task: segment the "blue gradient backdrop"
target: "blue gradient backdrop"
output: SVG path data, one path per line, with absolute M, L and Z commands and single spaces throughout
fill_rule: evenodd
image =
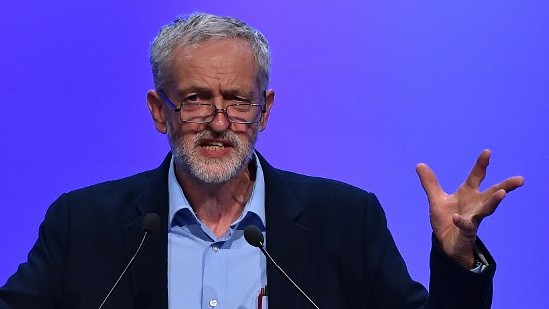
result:
M 0 285 L 14 272 L 36 239 L 37 229 L 49 204 L 62 192 L 156 167 L 168 150 L 166 138 L 155 131 L 145 106 L 145 93 L 152 85 L 147 55 L 148 44 L 161 26 L 180 14 L 197 10 L 240 17 L 264 32 L 272 45 L 274 60 L 272 86 L 278 93 L 267 131 L 261 133 L 258 148 L 275 166 L 308 174 L 339 179 L 376 193 L 384 206 L 391 230 L 414 278 L 427 285 L 430 232 L 426 200 L 413 169 L 417 162 L 430 163 L 445 189 L 452 192 L 464 179 L 482 148 L 492 148 L 493 157 L 486 183 L 494 183 L 517 173 L 525 176 L 526 186 L 508 196 L 494 215 L 482 223 L 480 234 L 497 260 L 494 308 L 549 308 L 547 217 L 548 175 L 549 4 L 544 1 L 336 1 L 108 1 L 26 0 L 4 3 L 0 16 L 0 63 L 3 109 L 0 114 L 2 187 L 0 197 Z

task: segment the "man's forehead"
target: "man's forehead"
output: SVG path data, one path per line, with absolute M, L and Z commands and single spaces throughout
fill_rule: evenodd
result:
M 225 68 L 229 72 L 232 70 L 248 70 L 257 75 L 259 67 L 253 52 L 249 45 L 242 39 L 214 39 L 191 45 L 183 45 L 176 48 L 171 56 L 171 68 L 175 67 L 179 70 L 183 70 L 195 68 L 204 68 L 224 70 Z
M 248 42 L 242 38 L 236 37 L 234 38 L 211 38 L 197 42 L 189 43 L 183 43 L 178 46 L 173 50 L 176 54 L 180 53 L 189 55 L 206 50 L 212 50 L 219 49 L 219 53 L 225 53 L 227 48 L 234 49 L 239 49 L 243 52 L 249 52 L 253 57 L 253 52 L 252 48 Z
M 217 79 L 222 79 L 230 84 L 236 85 L 244 83 L 249 84 L 246 80 L 248 75 L 253 81 L 253 85 L 248 86 L 259 87 L 259 69 L 252 50 L 247 42 L 240 38 L 222 39 L 211 39 L 203 42 L 190 45 L 182 45 L 175 49 L 172 55 L 171 64 L 168 69 L 170 73 L 172 81 L 181 86 L 185 85 L 184 88 L 195 86 L 200 87 L 200 80 L 205 79 L 202 81 Z M 207 83 L 202 85 L 206 89 Z

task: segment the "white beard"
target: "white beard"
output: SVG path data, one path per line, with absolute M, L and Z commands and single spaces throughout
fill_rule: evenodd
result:
M 251 139 L 246 142 L 241 141 L 235 133 L 231 131 L 226 131 L 222 133 L 214 133 L 209 130 L 202 131 L 194 135 L 191 143 L 182 143 L 180 139 L 172 138 L 173 132 L 168 127 L 168 137 L 174 159 L 177 165 L 190 173 L 192 176 L 205 183 L 212 184 L 219 184 L 227 182 L 238 174 L 241 170 L 247 166 L 253 157 L 258 132 L 256 127 Z M 228 157 L 218 158 L 208 158 L 203 156 L 198 150 L 199 146 L 204 139 L 213 139 L 225 141 L 233 146 L 233 151 Z

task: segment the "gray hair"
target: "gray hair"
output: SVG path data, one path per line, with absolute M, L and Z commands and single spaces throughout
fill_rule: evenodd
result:
M 168 83 L 169 73 L 169 65 L 173 56 L 173 51 L 178 47 L 198 44 L 211 39 L 229 39 L 240 38 L 245 40 L 251 46 L 259 73 L 258 82 L 261 90 L 265 90 L 269 84 L 271 65 L 271 56 L 269 46 L 267 41 L 263 34 L 248 25 L 242 21 L 231 17 L 217 16 L 204 13 L 193 13 L 193 14 L 176 18 L 174 21 L 162 27 L 160 31 L 154 39 L 150 46 L 149 54 L 155 88 L 162 89 L 166 87 Z

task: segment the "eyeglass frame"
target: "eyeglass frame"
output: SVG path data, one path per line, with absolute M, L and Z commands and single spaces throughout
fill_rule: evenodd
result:
M 183 103 L 178 107 L 166 94 L 162 88 L 157 91 L 160 94 L 163 100 L 171 105 L 174 109 L 174 111 L 179 113 L 180 119 L 182 122 L 189 123 L 208 124 L 214 121 L 216 115 L 220 112 L 224 114 L 228 121 L 232 124 L 252 124 L 259 123 L 262 119 L 267 110 L 265 105 L 263 105 L 256 103 L 240 103 L 230 104 L 222 108 L 217 108 L 214 104 L 202 103 Z M 210 121 L 191 121 L 182 119 L 181 107 L 185 105 L 191 105 L 210 106 L 214 108 L 213 113 L 209 116 L 213 116 Z M 232 120 L 228 114 L 227 109 L 232 106 L 257 106 L 261 107 L 259 120 L 255 121 L 251 121 L 247 122 L 237 121 Z M 266 100 L 266 93 L 267 92 L 263 91 L 263 96 Z

